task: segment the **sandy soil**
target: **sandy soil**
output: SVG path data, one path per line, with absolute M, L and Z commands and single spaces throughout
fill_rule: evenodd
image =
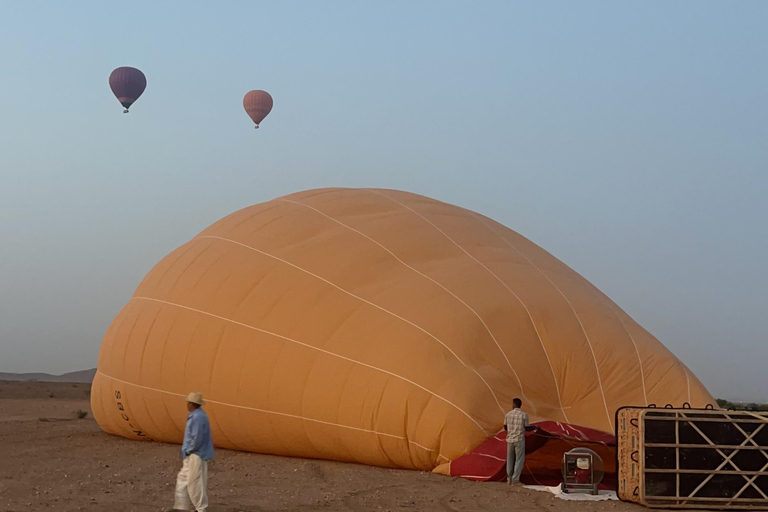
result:
M 4 462 L 0 467 L 0 511 L 14 512 L 44 510 L 71 511 L 166 511 L 171 510 L 176 473 L 179 469 L 178 446 L 155 442 L 138 442 L 109 435 L 101 431 L 90 414 L 89 385 L 34 382 L 0 382 L 0 449 Z M 546 493 L 494 483 L 479 483 L 422 472 L 390 470 L 351 464 L 299 459 L 217 450 L 215 459 L 209 466 L 209 512 L 260 511 L 438 511 L 443 512 L 501 510 L 530 511 L 641 511 L 639 506 L 618 502 L 566 502 Z M 86 419 L 77 419 L 77 410 L 88 411 Z

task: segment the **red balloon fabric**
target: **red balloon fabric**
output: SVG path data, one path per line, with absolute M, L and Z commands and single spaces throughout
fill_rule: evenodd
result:
M 577 447 L 590 448 L 601 457 L 605 466 L 605 473 L 601 488 L 616 489 L 616 439 L 613 435 L 589 428 L 555 421 L 542 421 L 534 423 L 541 429 L 526 433 L 525 453 L 525 466 L 520 480 L 527 485 L 538 485 L 555 486 L 562 482 L 561 463 L 565 452 Z M 502 430 L 468 453 L 453 460 L 445 467 L 440 468 L 442 473 L 477 481 L 506 481 L 506 454 L 507 450 L 506 433 Z
M 270 112 L 273 106 L 273 100 L 270 94 L 262 90 L 252 90 L 245 95 L 243 101 L 243 106 L 247 113 L 256 125 L 256 128 Z
M 113 70 L 109 78 L 109 84 L 113 93 L 126 110 L 141 96 L 145 89 L 147 84 L 145 75 L 138 69 L 131 67 L 120 67 Z

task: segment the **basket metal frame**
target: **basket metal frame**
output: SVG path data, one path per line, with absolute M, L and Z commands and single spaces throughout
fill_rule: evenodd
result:
M 653 508 L 751 510 L 768 510 L 768 491 L 755 483 L 759 477 L 768 477 L 768 446 L 761 446 L 754 440 L 757 435 L 768 428 L 768 414 L 748 411 L 732 411 L 705 409 L 642 408 L 637 415 L 628 410 L 621 414 L 617 413 L 617 420 L 622 418 L 622 425 L 617 421 L 617 442 L 621 445 L 630 439 L 638 441 L 631 454 L 631 461 L 623 465 L 617 463 L 617 471 L 627 473 L 634 465 L 640 477 L 632 479 L 629 474 L 619 475 L 619 497 L 626 501 L 632 501 Z M 722 459 L 715 469 L 694 469 L 681 467 L 681 450 L 708 450 Z M 717 475 L 740 475 L 743 479 L 743 485 L 730 496 L 707 496 L 700 494 Z M 674 422 L 675 443 L 645 443 L 648 419 L 664 422 Z M 723 444 L 702 430 L 701 423 L 729 423 L 744 437 L 739 444 Z M 674 496 L 662 496 L 649 493 L 646 484 L 646 474 L 675 474 Z M 675 469 L 665 469 L 646 467 L 648 449 L 655 448 L 675 449 Z M 734 459 L 743 451 L 759 452 L 766 459 L 760 470 L 742 470 Z M 682 475 L 707 475 L 691 492 L 681 492 L 681 479 Z M 699 438 L 684 440 L 697 442 L 681 442 L 680 430 L 683 425 L 695 432 Z M 756 491 L 760 498 L 745 498 L 741 496 L 749 489 Z M 627 447 L 617 446 L 617 456 L 627 453 Z M 626 487 L 627 482 L 638 483 L 634 489 L 622 488 L 622 481 Z M 751 433 L 744 429 L 744 424 L 751 424 Z

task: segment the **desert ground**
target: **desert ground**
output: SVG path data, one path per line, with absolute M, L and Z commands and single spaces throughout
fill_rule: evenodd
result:
M 132 441 L 103 433 L 91 416 L 89 404 L 90 385 L 73 383 L 23 382 L 0 382 L 0 448 L 4 461 L 0 468 L 0 511 L 13 512 L 45 510 L 70 511 L 171 511 L 176 473 L 179 469 L 178 446 L 164 443 Z M 641 511 L 641 507 L 620 502 L 570 502 L 561 500 L 547 493 L 495 483 L 479 483 L 422 472 L 391 470 L 351 464 L 244 453 L 219 449 L 209 468 L 209 512 L 260 511 L 482 511 L 491 510 L 587 512 L 592 511 Z M 89 412 L 85 418 L 77 419 L 77 410 Z

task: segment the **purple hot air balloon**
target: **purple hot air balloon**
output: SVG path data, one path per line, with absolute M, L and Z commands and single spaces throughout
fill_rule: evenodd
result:
M 130 107 L 141 95 L 144 91 L 147 83 L 145 75 L 138 69 L 131 67 L 120 67 L 113 70 L 109 78 L 109 84 L 113 93 L 125 108 L 123 112 L 128 113 Z
M 259 128 L 259 125 L 270 112 L 273 106 L 273 100 L 270 94 L 262 90 L 252 90 L 246 94 L 243 100 L 243 105 L 247 113 L 255 124 L 255 128 Z

